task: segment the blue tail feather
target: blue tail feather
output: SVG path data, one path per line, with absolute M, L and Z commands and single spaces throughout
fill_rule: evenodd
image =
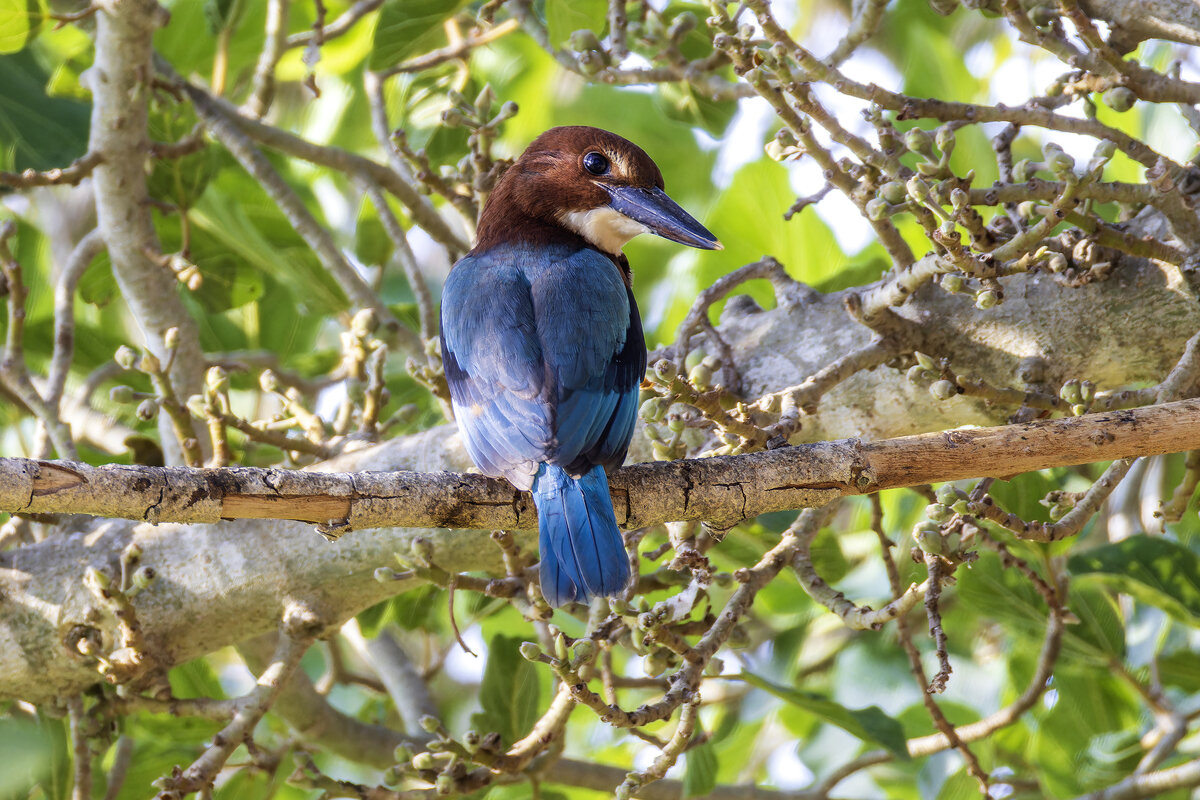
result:
M 541 582 L 543 594 L 551 605 L 558 606 L 574 600 L 587 603 L 594 596 L 611 595 L 623 590 L 629 581 L 629 565 L 622 537 L 616 523 L 604 470 L 597 465 L 579 478 L 573 478 L 559 466 L 543 464 L 535 478 L 532 491 L 539 518 L 539 541 L 541 552 Z

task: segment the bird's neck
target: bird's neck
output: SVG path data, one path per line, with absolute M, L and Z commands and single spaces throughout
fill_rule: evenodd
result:
M 496 247 L 512 244 L 539 246 L 564 245 L 579 248 L 593 248 L 609 257 L 619 269 L 626 284 L 632 286 L 632 275 L 627 258 L 620 251 L 613 253 L 597 246 L 578 232 L 565 226 L 558 221 L 529 211 L 514 195 L 512 183 L 502 179 L 489 198 L 480 217 L 474 251 L 480 253 Z
M 511 207 L 504 208 L 502 213 L 488 213 L 495 209 L 490 201 L 479 221 L 475 250 L 480 251 L 507 244 L 518 243 L 532 245 L 547 245 L 560 244 L 586 246 L 589 244 L 580 235 L 558 224 L 536 218 Z

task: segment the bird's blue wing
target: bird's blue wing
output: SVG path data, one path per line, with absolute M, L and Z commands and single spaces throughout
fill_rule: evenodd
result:
M 549 268 L 531 273 L 531 290 L 539 338 L 545 360 L 554 382 L 556 448 L 554 462 L 579 475 L 597 463 L 609 468 L 620 465 L 632 435 L 638 391 L 646 366 L 645 344 L 636 304 L 614 261 L 591 248 L 581 248 Z
M 484 473 L 503 477 L 526 489 L 541 462 L 559 464 L 573 474 L 581 474 L 597 463 L 611 469 L 623 461 L 636 418 L 638 386 L 645 372 L 646 354 L 640 319 L 633 297 L 612 260 L 591 248 L 519 245 L 467 256 L 454 267 L 444 287 L 442 302 L 442 347 L 444 364 L 457 420 L 470 457 Z
M 624 346 L 610 364 L 609 382 L 619 397 L 608 426 L 590 455 L 592 460 L 608 469 L 613 469 L 623 463 L 633 432 L 637 417 L 639 389 L 647 368 L 647 354 L 640 314 L 631 289 L 627 294 L 630 305 L 630 321 Z
M 455 266 L 445 284 L 442 300 L 442 356 L 457 421 L 468 453 L 483 473 L 507 478 L 520 488 L 528 488 L 539 463 L 545 461 L 553 446 L 553 410 L 548 391 L 543 355 L 537 331 L 529 283 L 520 265 L 512 259 L 484 254 L 468 256 Z

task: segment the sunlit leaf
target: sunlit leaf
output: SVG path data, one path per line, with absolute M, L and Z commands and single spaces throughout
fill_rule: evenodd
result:
M 1000 622 L 1008 633 L 1019 636 L 1024 646 L 1037 648 L 1045 635 L 1048 613 L 1042 598 L 1028 581 L 1015 570 L 1004 568 L 993 554 L 983 552 L 969 570 L 958 571 L 958 592 L 962 602 L 980 616 Z M 1061 662 L 1065 668 L 1092 668 L 1105 666 L 1124 655 L 1124 633 L 1120 614 L 1105 591 L 1072 583 L 1069 589 L 1068 608 L 1080 619 L 1080 624 L 1067 626 L 1063 636 L 1063 650 L 1068 657 Z
M 190 208 L 196 203 L 220 165 L 220 158 L 212 147 L 204 147 L 198 151 L 178 158 L 156 159 L 148 179 L 148 189 L 151 196 L 182 209 Z M 155 106 L 152 110 L 148 122 L 149 134 L 157 141 L 173 143 L 183 139 L 192 133 L 197 120 L 189 108 Z
M 466 0 L 390 0 L 381 9 L 375 31 L 369 66 L 371 70 L 383 70 L 427 49 L 432 49 L 444 38 L 442 24 L 466 4 Z
M 0 0 L 0 54 L 7 54 L 16 52 L 22 49 L 25 45 L 31 29 L 31 13 L 36 9 L 35 5 L 27 0 Z
M 155 31 L 154 42 L 156 51 L 165 54 L 175 69 L 183 75 L 193 72 L 211 74 L 218 47 L 219 35 L 216 30 L 229 29 L 224 47 L 225 68 L 227 76 L 237 76 L 245 70 L 253 68 L 263 44 L 266 3 L 242 0 L 236 9 L 227 5 L 227 10 L 233 12 L 236 19 L 230 17 L 225 24 L 219 19 L 215 20 L 206 13 L 206 3 L 193 0 L 168 0 L 164 4 L 171 14 L 170 24 Z M 221 27 L 214 28 L 214 22 Z
M 1122 541 L 1072 556 L 1068 563 L 1071 572 L 1079 576 L 1089 576 L 1106 583 L 1142 601 L 1165 611 L 1175 618 L 1192 626 L 1200 626 L 1200 560 L 1195 553 L 1166 538 L 1142 534 L 1130 537 Z
M 689 83 L 668 83 L 660 85 L 657 93 L 663 113 L 667 116 L 685 123 L 701 127 L 714 137 L 721 137 L 737 110 L 737 105 L 734 101 L 716 100 L 706 96 Z
M 851 709 L 821 695 L 779 685 L 751 673 L 742 672 L 740 679 L 812 714 L 844 730 L 867 743 L 883 747 L 900 760 L 909 760 L 904 729 L 900 722 L 886 714 L 876 706 L 859 709 Z
M 61 739 L 65 733 L 61 722 L 48 720 L 37 722 L 7 717 L 0 717 L 0 752 L 5 755 L 0 761 L 0 797 L 23 797 L 36 785 L 41 785 L 48 790 L 54 786 L 52 773 L 55 757 L 55 738 Z
M 226 695 L 211 664 L 205 658 L 198 658 L 172 668 L 168 674 L 172 695 L 181 699 L 191 699 L 205 697 L 220 699 Z
M 685 756 L 686 760 L 683 779 L 683 798 L 698 798 L 707 796 L 713 789 L 716 784 L 718 765 L 717 757 L 711 742 L 707 742 L 688 750 Z
M 608 0 L 546 0 L 546 20 L 551 42 L 557 47 L 563 47 L 573 32 L 579 30 L 591 30 L 599 37 L 604 35 L 607 21 Z
M 528 733 L 540 713 L 540 684 L 534 665 L 521 656 L 519 649 L 524 637 L 498 634 L 489 641 L 487 664 L 480 689 L 480 699 L 483 711 L 472 718 L 474 726 L 482 733 L 495 731 L 500 734 L 505 743 L 511 744 Z
M 979 783 L 967 773 L 965 769 L 957 772 L 946 779 L 937 795 L 937 800 L 972 800 L 979 797 Z
M 49 76 L 36 62 L 28 49 L 12 55 L 0 56 L 0 136 L 0 169 L 17 171 L 29 168 L 41 170 L 65 166 L 86 152 L 90 112 L 88 105 L 72 100 L 47 96 L 45 89 Z
M 118 289 L 112 270 L 111 262 L 106 251 L 101 251 L 79 281 L 78 290 L 80 299 L 87 303 L 98 306 L 104 306 L 116 296 Z

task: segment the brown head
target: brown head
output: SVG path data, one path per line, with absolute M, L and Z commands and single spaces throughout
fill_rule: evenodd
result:
M 665 194 L 661 172 L 651 158 L 638 145 L 605 130 L 582 126 L 554 127 L 536 138 L 512 167 L 505 172 L 485 206 L 479 223 L 477 248 L 484 249 L 509 240 L 553 238 L 566 233 L 577 235 L 615 258 L 630 239 L 646 231 L 677 242 L 705 249 L 721 249 L 718 240 Z

